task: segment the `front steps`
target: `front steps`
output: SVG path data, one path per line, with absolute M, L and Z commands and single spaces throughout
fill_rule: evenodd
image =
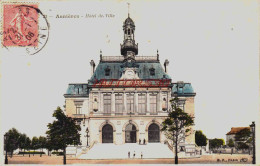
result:
M 143 154 L 143 158 L 149 159 L 156 158 L 172 158 L 174 157 L 174 153 L 169 149 L 167 145 L 160 143 L 149 143 L 146 145 L 140 145 L 136 143 L 127 143 L 122 145 L 118 145 L 107 143 L 108 144 L 103 143 L 103 144 L 98 143 L 93 146 L 86 154 L 82 154 L 77 158 L 82 159 L 127 159 L 128 157 L 128 153 L 130 150 L 130 158 L 134 158 L 133 155 L 135 151 L 135 158 L 141 158 L 141 153 Z

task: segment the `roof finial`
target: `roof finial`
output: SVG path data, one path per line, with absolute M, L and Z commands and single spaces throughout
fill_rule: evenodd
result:
M 157 48 L 157 60 L 159 60 L 159 52 Z
M 128 17 L 130 17 L 130 11 L 129 13 L 130 9 L 130 3 L 126 3 L 128 4 Z
M 102 62 L 102 50 L 100 48 L 100 59 Z

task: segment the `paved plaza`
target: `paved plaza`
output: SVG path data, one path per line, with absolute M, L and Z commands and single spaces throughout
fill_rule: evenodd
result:
M 182 164 L 228 164 L 248 164 L 252 163 L 252 156 L 248 155 L 234 154 L 233 155 L 227 154 L 214 154 L 212 155 L 205 155 L 198 158 L 183 159 L 179 159 L 179 163 Z M 78 159 L 71 157 L 67 157 L 67 164 L 173 164 L 174 162 L 174 158 L 172 159 L 131 159 L 111 160 L 107 159 L 103 160 L 99 159 L 100 160 L 90 160 Z M 31 156 L 32 157 L 26 156 L 16 155 L 12 157 L 14 158 L 9 158 L 9 164 L 43 164 L 62 165 L 63 163 L 63 157 L 61 156 L 49 156 L 43 155 L 41 158 L 39 155 Z

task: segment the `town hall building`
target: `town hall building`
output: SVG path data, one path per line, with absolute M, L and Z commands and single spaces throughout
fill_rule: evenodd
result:
M 193 89 L 190 83 L 178 82 L 174 82 L 168 73 L 169 69 L 169 61 L 165 60 L 162 67 L 158 53 L 154 56 L 143 56 L 138 54 L 139 47 L 135 40 L 135 22 L 129 17 L 123 22 L 123 42 L 120 46 L 121 56 L 104 56 L 100 52 L 100 60 L 97 65 L 92 59 L 90 63 L 92 77 L 85 83 L 77 83 L 69 84 L 66 94 L 64 94 L 66 115 L 75 119 L 81 127 L 81 139 L 82 147 L 91 148 L 101 144 L 122 145 L 127 144 L 130 146 L 136 144 L 140 144 L 144 147 L 150 144 L 167 144 L 172 147 L 172 142 L 166 138 L 163 132 L 161 131 L 162 123 L 167 116 L 170 108 L 170 100 L 177 95 L 180 99 L 183 110 L 194 117 L 194 98 L 196 94 Z M 195 136 L 194 132 L 183 140 L 180 144 L 179 150 L 184 152 L 188 156 L 195 155 Z

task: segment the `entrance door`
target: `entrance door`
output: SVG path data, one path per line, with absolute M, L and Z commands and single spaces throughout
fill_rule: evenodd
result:
M 111 125 L 107 124 L 104 126 L 103 125 L 102 132 L 102 143 L 113 143 L 113 129 Z
M 150 125 L 148 129 L 148 142 L 160 142 L 160 130 L 158 125 L 153 123 L 153 124 Z
M 129 124 L 126 126 L 125 133 L 125 142 L 128 143 L 136 143 L 136 129 L 135 125 L 131 124 Z

